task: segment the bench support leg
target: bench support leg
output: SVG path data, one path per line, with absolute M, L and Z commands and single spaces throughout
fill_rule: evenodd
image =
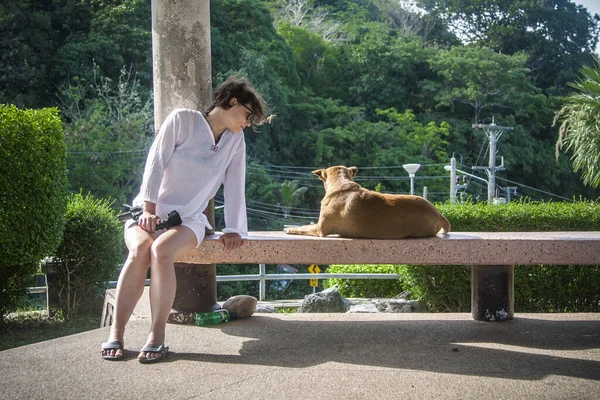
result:
M 216 264 L 210 264 L 201 265 L 181 263 L 175 263 L 175 269 L 177 284 L 175 299 L 173 305 L 173 310 L 169 318 L 169 322 L 176 323 L 193 323 L 193 318 L 196 312 L 209 312 L 221 307 L 217 304 L 216 281 Z
M 514 313 L 514 266 L 500 265 L 489 265 L 485 266 L 472 266 L 472 316 L 474 320 L 483 321 L 503 321 L 513 319 Z

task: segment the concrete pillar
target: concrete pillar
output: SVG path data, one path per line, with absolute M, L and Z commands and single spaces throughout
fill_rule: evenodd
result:
M 174 108 L 183 107 L 201 111 L 209 108 L 212 98 L 211 59 L 210 17 L 210 2 L 203 0 L 152 0 L 152 39 L 154 83 L 154 96 L 155 128 L 157 132 L 166 117 Z
M 167 116 L 173 109 L 182 107 L 202 111 L 207 110 L 212 100 L 211 55 L 210 19 L 210 2 L 206 0 L 152 0 L 152 37 L 154 88 L 155 131 L 157 131 Z M 190 268 L 184 264 L 175 264 L 177 279 L 177 292 L 173 307 L 176 312 L 205 312 L 219 307 L 216 301 L 216 264 L 211 264 L 200 267 Z M 212 200 L 205 213 L 210 223 L 214 226 L 214 204 Z M 170 318 L 171 322 L 181 321 L 181 318 Z
M 501 321 L 513 319 L 514 313 L 514 266 L 510 265 L 486 265 L 482 266 L 472 266 L 472 316 L 474 320 L 485 321 Z

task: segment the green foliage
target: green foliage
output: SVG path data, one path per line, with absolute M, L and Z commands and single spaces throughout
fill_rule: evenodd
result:
M 67 186 L 64 138 L 57 109 L 31 110 L 20 110 L 13 106 L 0 105 L 0 175 L 2 179 L 0 186 L 0 319 L 9 310 L 17 305 L 40 261 L 54 252 L 60 243 L 64 227 L 64 215 L 67 199 Z
M 566 0 L 538 1 L 453 1 L 421 0 L 416 3 L 435 12 L 424 16 L 405 3 L 394 0 L 311 0 L 295 2 L 279 0 L 211 0 L 212 81 L 215 86 L 234 71 L 247 76 L 267 99 L 277 117 L 272 124 L 246 130 L 248 158 L 258 164 L 318 168 L 338 164 L 366 167 L 398 166 L 406 162 L 441 163 L 452 153 L 466 166 L 480 165 L 486 143 L 482 133 L 470 128 L 477 109 L 482 120 L 516 127 L 499 143 L 499 154 L 505 157 L 507 170 L 498 176 L 562 196 L 598 197 L 599 192 L 581 184 L 566 159 L 555 161 L 552 150 L 558 131 L 551 127 L 552 116 L 563 100 L 549 94 L 564 93 L 568 79 L 589 58 L 598 35 L 598 22 Z M 135 72 L 142 103 L 114 102 L 116 106 L 148 113 L 145 102 L 152 90 L 151 5 L 147 0 L 95 1 L 90 2 L 29 0 L 22 2 L 3 2 L 0 7 L 0 102 L 29 106 L 55 105 L 72 95 L 79 96 L 79 107 L 89 111 L 78 126 L 64 103 L 59 103 L 66 118 L 64 131 L 69 134 L 68 161 L 73 191 L 91 192 L 96 196 L 130 200 L 138 186 L 145 152 L 129 153 L 146 147 L 144 123 L 130 116 L 125 126 L 108 120 L 104 95 L 96 90 L 109 78 L 114 86 L 123 78 L 122 67 Z M 393 177 L 397 170 L 387 168 L 376 175 L 384 178 L 383 182 L 364 182 L 369 189 L 380 183 L 389 191 L 406 192 L 407 183 Z M 435 137 L 435 148 L 422 141 L 427 135 L 410 133 L 415 122 L 422 133 L 433 121 L 437 129 L 448 123 L 447 135 Z M 380 110 L 394 109 L 401 116 L 410 110 L 415 121 L 401 125 Z M 287 180 L 305 178 L 275 174 L 270 177 L 275 193 L 256 197 L 277 197 L 277 187 Z M 308 191 L 299 207 L 316 207 L 320 191 Z M 472 37 L 465 37 L 454 30 L 458 20 Z M 428 183 L 431 196 L 448 190 Z M 480 189 L 471 184 L 468 193 L 476 198 Z M 450 31 L 474 44 L 466 47 Z M 70 136 L 84 132 L 87 141 Z
M 151 94 L 140 86 L 139 80 L 129 71 L 122 69 L 117 82 L 95 75 L 93 85 L 83 85 L 80 81 L 62 86 L 60 96 L 62 112 L 66 118 L 64 128 L 67 147 L 67 162 L 69 170 L 69 181 L 72 192 L 88 192 L 99 198 L 112 198 L 117 200 L 119 204 L 128 203 L 133 198 L 141 183 L 146 154 L 154 135 Z M 94 71 L 98 72 L 98 67 L 94 65 Z
M 297 205 L 299 201 L 302 196 L 309 188 L 305 186 L 299 188 L 299 183 L 296 179 L 292 181 L 285 181 L 281 186 L 280 196 L 281 202 L 277 204 L 282 210 L 284 214 L 284 219 L 287 219 L 290 214 L 290 209 Z
M 515 271 L 515 309 L 519 312 L 596 312 L 600 311 L 600 293 L 598 289 L 600 285 L 600 266 L 516 266 Z
M 223 73 L 240 69 L 240 60 L 245 52 L 249 52 L 256 56 L 265 56 L 270 73 L 280 77 L 286 86 L 297 87 L 299 81 L 293 56 L 291 51 L 281 36 L 278 35 L 274 27 L 271 15 L 262 2 L 251 0 L 211 0 L 211 53 L 213 76 L 217 77 L 216 71 Z
M 435 162 L 446 162 L 448 152 L 447 148 L 448 144 L 446 138 L 449 134 L 451 128 L 448 123 L 442 122 L 439 126 L 434 122 L 430 122 L 425 125 L 417 120 L 413 112 L 407 110 L 403 113 L 399 113 L 393 108 L 386 110 L 376 110 L 379 115 L 387 117 L 394 127 L 398 127 L 400 131 L 395 133 L 407 142 L 416 147 L 417 151 L 421 151 L 419 155 L 424 159 L 428 159 Z M 418 156 L 414 153 L 413 156 Z
M 229 298 L 237 295 L 244 294 L 258 297 L 259 290 L 258 281 L 226 281 L 224 282 L 217 282 L 217 293 L 219 301 L 225 301 Z M 219 276 L 234 275 L 255 275 L 259 273 L 258 265 L 254 264 L 219 264 L 217 267 L 217 272 Z
M 341 295 L 346 297 L 357 298 L 374 298 L 379 297 L 390 298 L 399 294 L 404 290 L 404 284 L 401 276 L 398 280 L 388 279 L 342 279 L 336 278 L 325 280 L 324 287 L 330 287 L 336 284 Z M 326 273 L 361 273 L 400 274 L 400 266 L 394 265 L 382 265 L 330 265 L 327 269 Z
M 559 137 L 556 145 L 558 158 L 558 151 L 564 146 L 566 151 L 572 151 L 573 171 L 583 170 L 582 179 L 585 184 L 597 188 L 600 184 L 600 59 L 596 57 L 594 66 L 585 66 L 580 71 L 582 77 L 576 82 L 569 85 L 578 91 L 566 99 L 566 105 L 555 115 L 555 121 L 562 120 Z
M 320 71 L 322 70 L 323 64 L 327 62 L 325 58 L 328 53 L 328 45 L 320 35 L 312 33 L 305 29 L 300 27 L 295 27 L 288 23 L 283 23 L 278 26 L 277 33 L 284 38 L 287 44 L 291 46 L 296 64 L 299 76 L 302 82 L 316 88 L 321 87 L 325 82 L 319 78 Z
M 563 91 L 567 82 L 572 79 L 578 69 L 589 60 L 598 40 L 599 22 L 575 1 L 561 0 L 532 1 L 526 0 L 419 0 L 423 5 L 446 24 L 463 42 L 484 45 L 500 53 L 510 55 L 524 51 L 528 56 L 528 68 L 535 72 L 534 81 L 538 87 L 549 93 Z
M 443 81 L 436 86 L 435 98 L 439 106 L 454 108 L 455 102 L 466 105 L 473 109 L 471 114 L 475 123 L 483 118 L 482 110 L 491 107 L 510 109 L 513 113 L 520 111 L 521 99 L 528 100 L 531 95 L 535 93 L 535 89 L 528 77 L 529 70 L 524 66 L 527 59 L 526 54 L 517 54 L 510 56 L 499 54 L 488 48 L 476 46 L 456 47 L 441 51 L 434 57 L 430 61 L 431 68 L 443 77 Z
M 77 333 L 98 329 L 98 317 L 97 312 L 89 312 L 78 316 L 69 320 L 65 320 L 64 316 L 59 309 L 53 316 L 48 316 L 44 311 L 18 313 L 7 318 L 2 322 L 0 322 L 0 334 L 3 338 L 0 342 L 0 351 L 66 336 L 73 335 Z
M 63 240 L 55 254 L 56 272 L 56 284 L 59 289 L 59 300 L 62 308 L 67 318 L 77 315 L 80 305 L 91 294 L 96 293 L 101 294 L 105 287 L 105 283 L 115 277 L 123 256 L 123 236 L 122 227 L 115 212 L 111 208 L 111 202 L 105 199 L 97 199 L 90 195 L 83 196 L 79 193 L 70 196 L 66 214 L 66 225 Z
M 15 104 L 19 107 L 37 107 L 43 104 L 43 100 L 47 100 L 47 95 L 39 88 L 45 88 L 51 71 L 47 61 L 52 58 L 54 49 L 52 41 L 54 37 L 51 15 L 44 6 L 42 1 L 5 1 L 0 3 L 0 58 L 0 104 L 5 103 Z
M 409 290 L 411 298 L 422 300 L 426 303 L 430 311 L 437 312 L 466 312 L 470 311 L 471 299 L 471 269 L 467 266 L 400 265 L 398 266 L 400 274 L 405 283 L 405 290 Z
M 40 0 L 22 1 L 5 1 L 0 4 L 0 62 L 0 103 L 12 103 L 22 107 L 43 107 L 56 104 L 54 97 L 57 87 L 74 76 L 85 81 L 92 80 L 91 67 L 95 60 L 104 75 L 116 79 L 123 64 L 139 72 L 146 85 L 151 85 L 152 74 L 151 23 L 150 2 L 142 0 L 100 1 L 85 2 L 78 0 L 50 1 Z
M 309 280 L 291 280 L 287 281 L 275 280 L 267 280 L 265 284 L 265 292 L 266 299 L 270 300 L 297 299 L 302 298 L 312 289 L 309 285 Z M 259 297 L 259 280 L 252 281 L 227 281 L 217 282 L 217 292 L 219 301 L 224 301 L 233 296 L 243 294 Z M 218 275 L 222 276 L 233 275 L 257 275 L 259 272 L 259 266 L 255 264 L 219 264 L 217 268 Z M 269 264 L 265 266 L 266 274 L 287 273 L 292 273 L 280 269 L 279 265 Z M 298 273 L 308 273 L 308 266 L 304 265 L 297 265 Z M 318 284 L 322 285 L 325 280 L 320 280 Z
M 448 203 L 438 204 L 437 207 L 440 211 L 452 224 L 452 232 L 489 232 L 514 231 L 518 232 L 537 231 L 590 231 L 597 230 L 600 225 L 600 208 L 597 202 L 582 200 L 571 203 L 567 202 L 536 202 L 518 201 L 496 206 L 483 202 L 477 203 L 452 204 Z

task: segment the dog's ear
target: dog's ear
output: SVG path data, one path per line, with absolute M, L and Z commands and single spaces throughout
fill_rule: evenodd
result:
M 354 166 L 347 168 L 350 170 L 352 174 L 352 178 L 354 178 L 356 176 L 358 169 L 356 166 Z
M 326 181 L 326 170 L 324 169 L 318 169 L 320 170 L 316 170 L 312 171 L 313 174 L 317 176 L 320 180 Z

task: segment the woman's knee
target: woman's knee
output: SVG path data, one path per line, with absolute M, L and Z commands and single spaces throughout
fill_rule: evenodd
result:
M 152 244 L 150 251 L 152 261 L 153 266 L 155 263 L 160 266 L 165 265 L 170 265 L 174 263 L 173 254 L 168 248 L 168 247 L 165 243 L 160 241 L 157 241 Z
M 138 260 L 145 260 L 147 265 L 149 263 L 151 254 L 150 253 L 153 241 L 154 240 L 148 239 L 135 242 L 133 245 L 129 246 L 129 254 L 128 258 L 133 261 Z

